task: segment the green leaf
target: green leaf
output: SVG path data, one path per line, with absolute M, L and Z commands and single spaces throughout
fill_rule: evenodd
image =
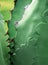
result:
M 0 11 L 2 14 L 4 18 L 4 20 L 10 20 L 11 19 L 11 15 L 10 11 L 14 9 L 14 0 L 0 0 Z
M 4 23 L 4 18 L 3 20 L 1 13 L 0 15 L 0 65 L 9 65 L 10 63 L 9 59 L 9 55 L 8 52 L 10 51 L 8 47 L 7 49 L 8 44 L 9 44 L 7 40 L 8 40 L 9 36 L 7 34 L 6 36 L 6 31 L 4 25 L 5 21 Z
M 14 7 L 14 0 L 0 0 L 0 11 L 8 10 L 12 10 Z
M 12 58 L 13 60 L 14 65 L 48 65 L 48 15 L 46 13 L 48 12 L 48 5 L 47 4 L 48 4 L 48 0 L 34 0 L 32 2 L 31 1 L 29 2 L 29 0 L 28 1 L 22 0 L 22 1 L 18 0 L 16 6 L 13 12 L 12 12 L 12 19 L 11 22 L 9 23 L 9 34 L 11 38 L 14 38 L 14 39 L 16 43 L 15 43 L 15 52 L 14 52 L 14 57 Z M 29 5 L 27 7 L 24 6 Z M 15 38 L 15 34 L 16 34 L 16 38 Z M 15 23 L 15 26 L 14 26 L 14 23 Z M 15 26 L 16 26 L 16 29 L 15 29 Z M 29 2 L 28 4 L 27 2 Z M 18 33 L 16 34 L 16 32 Z M 12 34 L 14 35 L 12 36 Z M 14 33 L 13 33 L 14 30 Z M 26 8 L 24 9 L 24 8 Z M 16 22 L 18 22 L 16 23 Z M 13 26 L 11 27 L 11 26 Z M 13 29 L 12 28 L 13 27 Z M 30 3 L 31 2 L 31 3 Z M 27 3 L 27 4 L 26 3 Z M 46 14 L 46 15 L 45 14 Z M 11 33 L 12 33 L 12 34 Z
M 12 19 L 11 18 L 11 12 L 7 10 L 5 11 L 1 11 L 2 15 L 3 16 L 5 21 Z
M 32 0 L 28 0 L 24 1 L 26 0 L 20 0 L 22 1 L 18 0 L 12 13 L 11 12 L 12 16 L 12 17 L 9 23 L 9 32 L 10 38 L 12 38 L 16 37 L 17 32 L 15 28 L 15 22 L 19 22 L 17 21 L 21 19 L 25 9 L 25 6 L 31 3 Z

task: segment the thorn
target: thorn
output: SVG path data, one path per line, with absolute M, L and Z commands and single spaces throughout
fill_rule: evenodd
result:
M 6 46 L 9 47 L 10 47 L 10 45 Z
M 10 47 L 14 49 L 14 45 L 13 47 Z
M 13 55 L 13 52 L 8 52 L 8 54 Z
M 16 6 L 16 4 L 17 0 L 14 0 Z
M 8 31 L 5 35 L 9 35 Z

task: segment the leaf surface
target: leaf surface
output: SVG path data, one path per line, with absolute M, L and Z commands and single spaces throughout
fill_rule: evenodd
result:
M 7 40 L 8 40 L 9 36 L 7 34 L 6 36 L 5 26 L 4 28 L 4 23 L 5 23 L 3 18 L 2 17 L 1 13 L 0 16 L 0 65 L 9 65 L 10 64 L 9 59 L 9 54 L 8 56 L 9 48 L 7 48 L 8 44 L 9 44 Z
M 2 14 L 4 18 L 4 20 L 10 20 L 11 19 L 11 15 L 10 11 L 14 9 L 14 0 L 0 0 L 0 11 Z

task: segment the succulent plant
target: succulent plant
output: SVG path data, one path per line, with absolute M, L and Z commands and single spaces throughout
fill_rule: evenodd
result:
M 9 57 L 10 59 L 8 52 L 11 50 L 8 48 L 7 47 L 9 44 L 7 40 L 8 40 L 9 36 L 7 34 L 6 36 L 6 31 L 4 25 L 5 22 L 1 14 L 0 15 L 0 65 L 9 65 L 10 64 Z
M 9 23 L 9 33 L 10 39 L 13 39 L 15 41 L 13 43 L 15 44 L 14 48 L 15 47 L 13 54 L 13 58 L 11 55 L 13 61 L 13 65 L 48 65 L 48 39 L 47 41 L 48 37 L 48 0 L 28 0 L 24 1 L 26 0 L 20 0 L 22 1 L 18 0 L 17 1 L 16 5 L 13 11 L 12 12 L 12 18 Z
M 0 0 L 0 14 L 1 12 L 0 17 L 0 65 L 48 65 L 48 0 Z
M 10 48 L 8 47 L 10 47 L 10 43 L 8 42 L 10 42 L 8 32 L 8 24 L 7 23 L 9 19 L 10 21 L 11 17 L 11 11 L 14 7 L 14 0 L 0 0 L 0 65 L 10 65 L 11 63 L 10 59 L 10 55 L 8 54 L 11 54 Z
M 0 0 L 0 11 L 4 18 L 5 21 L 6 19 L 6 21 L 11 19 L 11 12 L 10 11 L 14 9 L 14 0 Z

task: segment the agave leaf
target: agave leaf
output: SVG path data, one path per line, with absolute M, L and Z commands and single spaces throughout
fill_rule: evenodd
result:
M 14 6 L 14 0 L 0 0 L 0 11 L 2 14 L 4 18 L 4 20 L 10 20 L 11 19 L 11 15 L 10 11 L 13 10 Z
M 0 13 L 2 13 L 2 17 L 3 16 L 5 21 L 7 21 L 11 19 L 11 12 L 8 10 L 4 11 L 1 11 Z
M 17 0 L 17 2 L 13 11 L 11 14 L 12 14 L 12 17 L 9 23 L 9 32 L 10 38 L 12 38 L 16 37 L 17 32 L 15 28 L 15 23 L 19 21 L 17 20 L 20 20 L 21 19 L 25 9 L 25 5 L 26 6 L 31 3 L 32 0 L 25 0 L 27 1 L 23 0 L 19 1 L 21 0 Z
M 48 13 L 47 15 L 48 11 L 48 0 L 36 0 L 30 1 L 31 2 L 29 5 L 28 4 L 28 3 L 27 4 L 23 2 L 23 1 L 28 2 L 26 1 L 25 0 L 19 1 L 21 0 L 18 0 L 15 8 L 13 12 L 12 13 L 12 19 L 9 24 L 9 34 L 11 38 L 15 38 L 16 39 L 14 39 L 16 43 L 15 44 L 15 48 L 14 57 L 12 58 L 13 62 L 14 65 L 48 65 Z M 27 5 L 29 6 L 26 7 L 25 7 Z M 17 35 L 14 34 L 16 34 L 16 33 L 17 31 Z M 15 22 L 15 27 L 14 25 Z M 15 29 L 16 26 L 16 31 Z M 16 38 L 14 37 L 16 36 Z M 28 1 L 29 3 L 29 1 L 29 0 Z
M 9 48 L 7 48 L 7 47 L 9 43 L 8 44 L 7 40 L 9 37 L 10 36 L 6 35 L 6 33 L 4 25 L 4 21 L 0 13 L 0 65 L 9 65 L 10 64 L 9 59 L 9 54 L 8 56 Z
M 7 10 L 12 10 L 14 7 L 14 0 L 0 0 L 0 11 Z

